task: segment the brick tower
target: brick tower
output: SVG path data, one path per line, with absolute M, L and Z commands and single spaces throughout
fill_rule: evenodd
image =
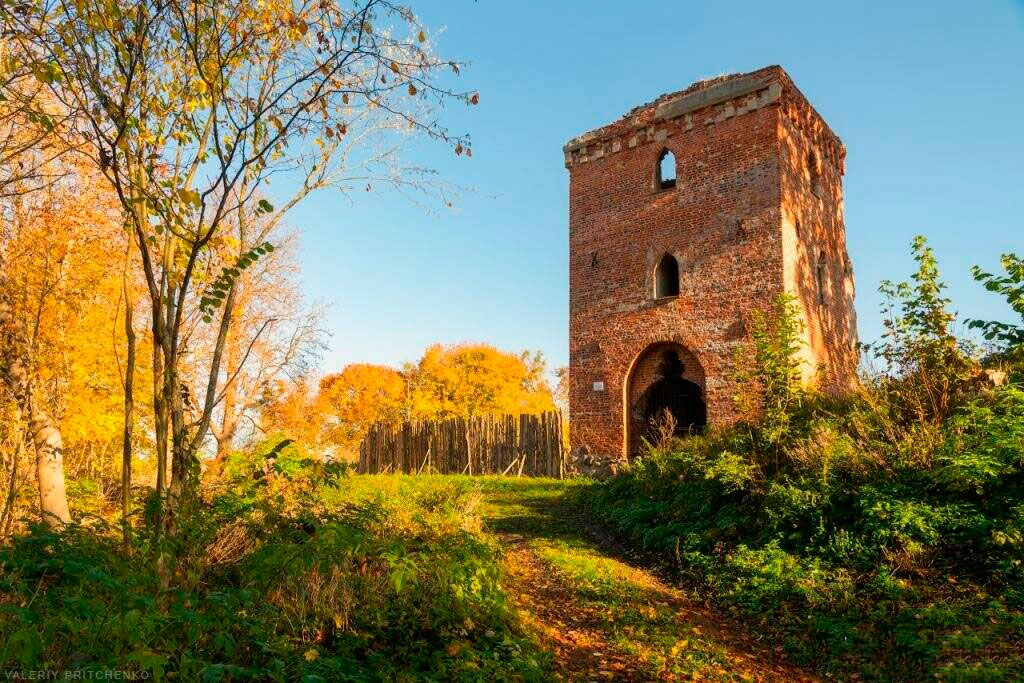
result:
M 729 423 L 735 416 L 730 376 L 733 348 L 745 335 L 745 323 L 752 308 L 766 308 L 783 290 L 797 296 L 805 323 L 804 377 L 816 378 L 831 392 L 841 392 L 854 382 L 858 356 L 852 267 L 846 250 L 842 192 L 845 149 L 780 66 L 771 66 L 754 72 L 713 78 L 636 108 L 618 121 L 571 140 L 563 149 L 570 174 L 570 410 L 572 449 L 616 457 L 637 454 L 651 417 L 669 408 L 679 429 Z

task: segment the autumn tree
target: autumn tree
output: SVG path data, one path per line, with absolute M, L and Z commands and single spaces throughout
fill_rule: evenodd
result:
M 65 158 L 57 180 L 36 191 L 10 198 L 4 207 L 8 217 L 0 235 L 0 255 L 5 283 L 0 294 L 0 323 L 4 329 L 0 371 L 16 415 L 25 421 L 37 456 L 37 477 L 42 515 L 51 525 L 69 520 L 64 480 L 65 461 L 76 473 L 107 471 L 120 434 L 118 423 L 120 390 L 113 349 L 117 339 L 111 316 L 124 285 L 118 266 L 123 263 L 127 242 L 121 226 L 119 205 L 88 168 Z
M 301 444 L 309 451 L 318 452 L 321 447 L 321 436 L 324 419 L 318 410 L 318 403 L 315 388 L 311 386 L 307 378 L 299 378 L 294 380 L 278 379 L 266 388 L 260 406 L 257 422 L 259 435 L 281 434 Z
M 555 374 L 557 381 L 554 393 L 554 402 L 558 410 L 567 413 L 569 405 L 569 370 L 568 366 L 563 366 L 556 369 Z
M 33 71 L 31 62 L 22 59 L 7 39 L 0 39 L 0 199 L 6 223 L 0 236 L 0 383 L 12 404 L 5 451 L 11 462 L 4 462 L 9 490 L 0 519 L 6 529 L 12 518 L 18 471 L 23 450 L 22 420 L 26 418 L 31 426 L 32 439 L 37 448 L 37 480 L 40 485 L 41 515 L 49 524 L 67 522 L 68 512 L 63 477 L 61 436 L 58 427 L 38 397 L 31 357 L 33 352 L 32 325 L 22 316 L 25 300 L 19 301 L 15 291 L 16 279 L 10 268 L 11 244 L 18 229 L 15 224 L 25 215 L 31 196 L 59 178 L 60 165 L 56 163 L 66 150 L 53 132 L 66 118 L 46 92 L 42 80 L 47 76 Z
M 455 65 L 430 54 L 424 30 L 409 10 L 382 0 L 364 0 L 351 5 L 328 0 L 312 3 L 232 3 L 219 0 L 103 0 L 46 0 L 31 6 L 3 3 L 5 26 L 25 58 L 45 68 L 55 96 L 79 119 L 90 142 L 87 152 L 115 189 L 132 231 L 147 284 L 154 351 L 153 362 L 155 434 L 158 462 L 171 458 L 171 480 L 165 489 L 162 466 L 158 467 L 158 491 L 167 497 L 162 525 L 173 534 L 176 509 L 196 481 L 198 450 L 205 440 L 215 408 L 239 274 L 271 249 L 270 244 L 255 244 L 229 267 L 210 268 L 214 240 L 223 235 L 231 216 L 243 211 L 274 173 L 306 172 L 300 191 L 317 188 L 335 159 L 330 141 L 347 134 L 350 121 L 382 119 L 449 142 L 459 154 L 468 148 L 468 140 L 450 137 L 424 110 L 424 102 L 456 98 L 474 104 L 477 96 L 457 93 L 437 85 L 437 76 Z M 194 312 L 218 329 L 203 385 L 195 388 L 194 410 L 185 404 L 182 383 L 182 333 Z M 255 202 L 262 213 L 275 211 L 266 199 Z M 382 28 L 389 20 L 402 24 L 400 29 Z
M 304 304 L 299 287 L 299 267 L 295 259 L 298 242 L 297 233 L 285 230 L 265 216 L 253 216 L 252 222 L 232 221 L 236 231 L 217 241 L 214 248 L 218 262 L 232 264 L 253 238 L 252 229 L 259 244 L 272 241 L 277 247 L 240 272 L 234 282 L 233 308 L 223 344 L 223 362 L 210 430 L 216 444 L 214 462 L 207 470 L 215 473 L 244 433 L 252 433 L 256 425 L 256 415 L 267 390 L 281 379 L 292 381 L 307 377 L 323 349 L 325 334 L 319 325 L 320 307 Z M 209 357 L 216 344 L 217 330 L 203 322 L 197 314 L 181 337 L 189 357 Z M 198 364 L 184 379 L 185 394 L 191 399 L 192 387 L 202 385 L 205 368 Z
M 452 346 L 434 345 L 427 349 L 417 364 L 406 367 L 405 372 L 410 388 L 410 416 L 417 419 L 440 419 L 452 417 L 470 417 L 486 414 L 506 414 L 537 413 L 555 409 L 552 396 L 544 375 L 546 367 L 542 354 L 525 352 L 518 354 L 505 352 L 486 344 L 461 344 Z
M 350 459 L 357 454 L 359 445 L 368 428 L 376 422 L 400 423 L 406 414 L 408 391 L 405 379 L 400 372 L 391 367 L 367 364 L 353 364 L 347 366 L 339 373 L 326 376 L 321 382 L 316 400 L 316 409 L 322 420 L 320 440 L 336 455 L 344 459 Z

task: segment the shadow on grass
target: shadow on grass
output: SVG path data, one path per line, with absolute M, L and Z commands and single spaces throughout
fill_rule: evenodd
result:
M 492 481 L 484 480 L 481 485 L 485 499 L 483 514 L 489 529 L 500 534 L 513 534 L 531 537 L 593 545 L 593 541 L 586 535 L 584 514 L 574 500 L 578 492 L 592 484 L 585 480 L 524 480 Z

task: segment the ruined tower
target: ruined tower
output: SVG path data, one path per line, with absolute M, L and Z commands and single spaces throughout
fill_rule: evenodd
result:
M 735 419 L 731 370 L 734 346 L 743 338 L 752 308 L 766 309 L 783 290 L 796 296 L 804 319 L 804 379 L 819 381 L 825 390 L 839 392 L 853 384 L 857 361 L 853 274 L 845 243 L 842 188 L 845 151 L 841 142 L 780 67 L 774 65 L 754 72 L 712 78 L 634 109 L 618 121 L 575 138 L 564 147 L 565 163 L 570 172 L 570 410 L 572 449 L 616 456 L 637 454 L 651 417 L 668 408 L 676 418 L 678 432 Z

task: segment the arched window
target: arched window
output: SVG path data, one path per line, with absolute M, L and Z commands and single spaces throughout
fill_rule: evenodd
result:
M 819 254 L 815 268 L 815 279 L 818 301 L 819 304 L 826 304 L 827 280 L 827 263 L 824 251 Z
M 816 195 L 820 195 L 820 174 L 819 161 L 817 155 L 813 149 L 808 152 L 807 165 L 811 191 Z
M 674 188 L 676 185 L 676 162 L 674 154 L 666 149 L 660 155 L 656 169 L 655 188 L 661 190 Z
M 677 260 L 670 254 L 665 254 L 662 258 L 657 267 L 655 273 L 655 298 L 675 297 L 679 295 L 679 268 Z

